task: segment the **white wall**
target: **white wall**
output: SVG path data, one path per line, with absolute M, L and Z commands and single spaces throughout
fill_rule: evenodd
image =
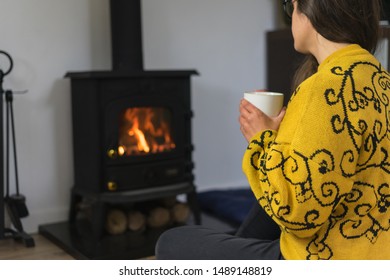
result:
M 14 60 L 14 68 L 11 74 L 5 77 L 4 89 L 17 90 L 29 89 L 28 94 L 15 96 L 14 103 L 21 192 L 26 196 L 30 215 L 22 220 L 27 232 L 36 232 L 38 225 L 67 219 L 70 192 L 73 182 L 70 101 L 70 82 L 62 77 L 67 71 L 111 70 L 111 63 L 108 0 L 2 0 L 0 8 L 0 49 L 9 52 Z M 274 9 L 275 0 L 143 0 L 144 58 L 145 69 L 197 69 L 201 75 L 192 78 L 194 120 L 193 125 L 194 154 L 196 181 L 199 190 L 245 186 L 246 181 L 241 171 L 241 157 L 246 144 L 240 133 L 238 123 L 238 104 L 244 90 L 265 87 L 264 44 L 265 31 L 275 28 Z M 0 67 L 6 64 L 4 59 L 0 59 Z

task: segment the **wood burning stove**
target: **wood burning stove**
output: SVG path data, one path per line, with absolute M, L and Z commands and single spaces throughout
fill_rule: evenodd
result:
M 70 221 L 74 221 L 77 214 L 77 206 L 83 198 L 91 196 L 101 204 L 130 202 L 158 198 L 183 193 L 188 194 L 190 204 L 199 223 L 199 214 L 196 206 L 192 156 L 193 146 L 191 140 L 191 99 L 190 76 L 198 73 L 194 70 L 178 71 L 145 71 L 143 68 L 140 0 L 111 0 L 112 53 L 113 71 L 83 72 L 72 72 L 65 74 L 71 81 L 75 183 L 72 194 Z M 103 205 L 103 210 L 95 211 L 97 213 L 93 223 L 98 232 L 101 227 L 104 211 Z
M 105 203 L 121 203 L 152 199 L 186 193 L 199 224 L 199 214 L 196 206 L 192 156 L 193 146 L 191 140 L 191 121 L 192 115 L 190 97 L 190 76 L 197 73 L 194 71 L 144 71 L 132 73 L 98 72 L 68 73 L 66 77 L 71 77 L 75 183 L 72 193 L 70 221 L 75 221 L 78 204 L 86 197 L 99 201 L 100 209 L 95 210 L 93 224 L 96 232 L 102 232 L 105 210 Z
M 72 189 L 69 224 L 74 227 L 70 237 L 63 237 L 64 232 L 63 225 L 40 227 L 40 232 L 58 243 L 75 256 L 80 257 L 80 249 L 74 248 L 94 247 L 91 243 L 99 245 L 100 249 L 92 248 L 88 258 L 106 258 L 103 253 L 94 253 L 104 247 L 111 251 L 113 244 L 117 244 L 118 240 L 111 242 L 113 236 L 105 236 L 104 224 L 108 207 L 124 204 L 137 204 L 183 194 L 187 194 L 187 201 L 194 215 L 194 222 L 200 224 L 200 213 L 197 204 L 194 182 L 192 154 L 191 120 L 193 115 L 191 108 L 191 92 L 190 77 L 197 74 L 196 70 L 173 71 L 145 71 L 143 68 L 140 0 L 111 0 L 112 53 L 113 71 L 70 72 L 65 75 L 71 82 L 73 133 L 74 169 L 75 182 Z M 86 200 L 92 205 L 89 219 L 93 236 L 86 237 L 85 226 L 77 227 L 80 207 Z M 142 248 L 143 253 L 150 254 L 158 235 L 154 234 L 146 234 L 154 237 L 145 243 L 149 249 Z M 112 258 L 118 258 L 119 253 L 128 259 L 131 252 L 117 252 Z M 121 244 L 120 248 L 127 247 Z
M 193 167 L 192 156 L 193 146 L 191 140 L 191 121 L 192 115 L 190 99 L 190 76 L 196 71 L 145 71 L 145 72 L 121 74 L 113 72 L 103 72 L 69 73 L 72 83 L 72 101 L 75 181 L 75 189 L 97 193 L 129 191 L 193 181 Z

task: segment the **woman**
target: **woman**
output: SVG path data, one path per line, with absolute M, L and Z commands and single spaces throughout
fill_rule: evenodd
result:
M 219 234 L 199 227 L 179 228 L 163 235 L 157 247 L 157 258 L 239 259 L 390 259 L 390 236 L 389 232 L 390 210 L 390 82 L 389 75 L 371 53 L 375 51 L 379 30 L 380 8 L 379 0 L 284 0 L 285 12 L 292 18 L 292 30 L 295 50 L 308 55 L 295 77 L 295 90 L 286 110 L 282 110 L 277 117 L 271 118 L 243 99 L 240 105 L 240 129 L 249 143 L 243 159 L 243 168 L 253 192 L 261 207 L 254 208 L 235 237 Z M 179 245 L 174 248 L 168 246 L 169 241 Z

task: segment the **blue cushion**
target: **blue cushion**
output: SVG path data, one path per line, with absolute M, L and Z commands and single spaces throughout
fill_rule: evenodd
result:
M 241 224 L 246 217 L 249 211 L 253 205 L 256 201 L 255 197 L 250 189 L 233 189 L 231 190 L 216 190 L 201 192 L 198 193 L 198 198 L 201 209 L 206 212 L 210 213 L 227 221 L 237 225 Z

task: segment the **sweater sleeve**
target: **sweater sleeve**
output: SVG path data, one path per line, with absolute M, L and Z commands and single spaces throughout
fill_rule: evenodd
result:
M 267 130 L 259 133 L 252 138 L 243 157 L 243 170 L 247 177 L 252 190 L 257 200 L 265 210 L 279 225 L 282 229 L 302 238 L 312 236 L 329 220 L 331 215 L 335 215 L 334 210 L 353 186 L 353 180 L 343 175 L 339 169 L 340 157 L 347 151 L 350 140 L 348 134 L 334 133 L 331 121 L 334 115 L 334 108 L 326 108 L 321 100 L 309 100 L 306 108 L 297 120 L 296 130 L 290 133 L 291 141 L 285 141 L 286 131 L 277 131 Z M 349 156 L 348 166 L 357 165 L 355 156 Z

